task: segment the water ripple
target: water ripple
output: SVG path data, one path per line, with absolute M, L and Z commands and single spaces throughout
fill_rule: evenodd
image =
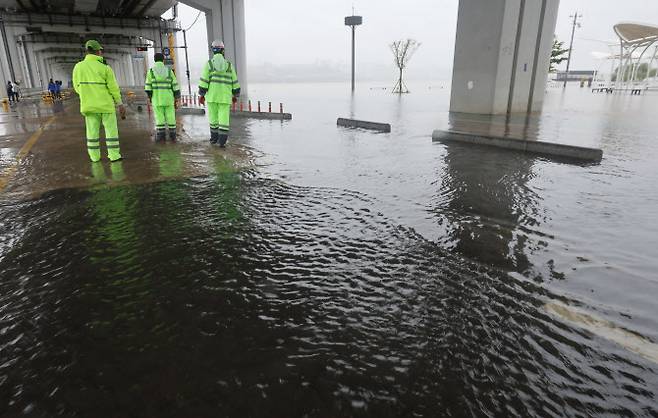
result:
M 129 187 L 53 193 L 39 200 L 0 209 L 0 414 L 12 416 L 26 411 L 37 416 L 372 416 L 655 416 L 657 379 L 653 363 L 613 342 L 547 312 L 546 302 L 557 298 L 535 282 L 457 256 L 381 215 L 370 197 L 353 191 L 293 186 L 255 176 L 224 171 L 215 176 Z

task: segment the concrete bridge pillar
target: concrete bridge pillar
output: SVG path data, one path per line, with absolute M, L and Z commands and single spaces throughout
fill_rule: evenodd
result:
M 450 110 L 456 112 L 487 114 L 523 113 L 541 110 L 548 73 L 550 57 L 560 0 L 460 0 L 459 7 L 453 74 Z
M 131 54 L 127 53 L 124 56 L 124 60 L 127 71 L 128 76 L 128 80 L 129 86 L 133 86 L 137 85 L 135 76 L 134 69 L 132 62 L 132 58 Z
M 19 50 L 19 44 L 13 27 L 5 25 L 3 22 L 0 22 L 0 41 L 3 67 L 2 70 L 4 82 L 3 87 L 6 86 L 7 81 L 18 82 L 24 87 L 26 78 L 23 59 Z
M 35 84 L 35 80 L 36 76 L 35 71 L 33 65 L 33 59 L 28 53 L 27 48 L 27 44 L 23 41 L 22 37 L 18 37 L 17 42 L 17 48 L 19 52 L 19 58 L 22 70 L 25 77 L 22 84 L 22 88 L 33 88 Z
M 209 43 L 216 39 L 222 39 L 226 47 L 226 56 L 235 66 L 242 89 L 244 95 L 247 91 L 246 49 L 244 0 L 185 0 L 181 2 L 202 11 L 206 14 L 207 33 Z M 210 50 L 208 44 L 209 54 L 210 57 Z
M 131 55 L 130 62 L 133 69 L 133 73 L 135 78 L 135 86 L 144 86 L 146 70 L 145 66 L 148 61 L 147 58 L 147 54 L 144 52 L 133 52 L 133 55 Z
M 40 64 L 38 54 L 35 50 L 35 43 L 25 42 L 27 55 L 31 61 L 32 65 L 31 65 L 33 73 L 32 76 L 34 83 L 32 87 L 44 87 L 44 80 L 43 71 Z

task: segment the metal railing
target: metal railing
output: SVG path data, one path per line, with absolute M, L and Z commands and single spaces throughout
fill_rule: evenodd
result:
M 231 111 L 236 112 L 247 112 L 270 113 L 277 113 L 272 111 L 273 107 L 271 101 L 265 102 L 257 101 L 252 104 L 251 100 L 239 101 L 232 104 Z M 197 108 L 202 106 L 198 103 L 199 96 L 195 94 L 193 95 L 180 95 L 180 103 L 182 107 Z M 279 103 L 278 113 L 284 114 L 283 103 Z

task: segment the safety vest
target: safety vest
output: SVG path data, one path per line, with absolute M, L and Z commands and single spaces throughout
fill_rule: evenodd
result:
M 95 113 L 114 113 L 116 105 L 122 104 L 121 96 L 118 84 L 114 73 L 110 66 L 105 63 L 103 57 L 92 54 L 87 54 L 84 60 L 77 63 L 74 68 L 72 79 L 74 89 L 80 98 L 80 111 L 82 114 Z
M 151 100 L 153 106 L 174 106 L 174 99 L 180 95 L 180 89 L 174 72 L 169 68 L 165 77 L 161 76 L 162 71 L 153 71 L 157 67 L 166 68 L 162 62 L 156 62 L 154 68 L 151 68 L 147 73 L 145 84 L 145 91 L 152 91 Z
M 233 95 L 238 95 L 240 90 L 240 85 L 237 78 L 237 75 L 231 63 L 227 61 L 226 69 L 222 70 L 216 69 L 211 59 L 204 66 L 200 80 L 199 85 L 201 92 L 205 91 L 205 99 L 207 102 L 222 103 L 226 104 L 232 102 Z

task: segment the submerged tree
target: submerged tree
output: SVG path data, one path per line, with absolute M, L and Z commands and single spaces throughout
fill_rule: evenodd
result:
M 415 40 L 411 39 L 401 40 L 393 42 L 390 47 L 394 55 L 396 65 L 399 70 L 399 76 L 392 93 L 409 93 L 409 91 L 403 80 L 403 72 L 412 56 L 421 44 Z
M 569 49 L 564 49 L 564 42 L 561 42 L 556 39 L 555 38 L 552 48 L 550 60 L 549 72 L 553 73 L 557 71 L 556 66 L 560 64 L 568 58 L 565 54 L 569 53 Z

